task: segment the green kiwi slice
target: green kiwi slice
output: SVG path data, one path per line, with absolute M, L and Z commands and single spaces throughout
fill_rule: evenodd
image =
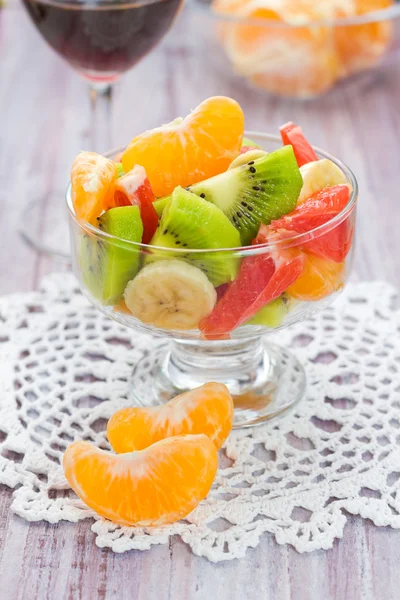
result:
M 123 166 L 121 162 L 120 162 L 116 163 L 118 178 L 123 177 L 121 176 L 125 175 L 125 170 L 124 172 Z
M 164 209 L 170 201 L 171 199 L 171 194 L 170 196 L 166 196 L 157 200 L 153 202 L 153 205 L 156 211 L 159 218 L 161 218 Z
M 251 160 L 245 164 L 209 179 L 195 184 L 188 188 L 191 192 L 218 206 L 238 230 L 243 245 L 249 245 L 256 236 L 261 223 L 268 225 L 271 221 L 277 219 L 294 209 L 302 187 L 302 177 L 296 161 L 292 146 L 288 145 L 256 160 Z
M 151 241 L 150 246 L 175 249 L 219 249 L 240 247 L 241 243 L 239 233 L 229 220 L 217 206 L 205 201 L 194 194 L 177 186 L 164 209 L 158 228 Z M 237 273 L 239 260 L 228 255 L 223 256 L 219 253 L 179 253 L 179 258 L 186 260 L 193 264 L 205 272 L 212 283 L 216 286 L 233 280 Z M 162 258 L 178 257 L 178 254 L 155 250 L 145 258 L 145 263 Z
M 84 284 L 96 299 L 105 304 L 115 304 L 120 300 L 127 284 L 136 274 L 139 268 L 140 250 L 123 241 L 134 242 L 142 242 L 143 228 L 139 206 L 126 206 L 110 209 L 98 218 L 98 227 L 104 231 L 121 239 L 115 240 L 98 239 L 94 236 L 85 234 L 82 239 L 79 260 Z
M 242 141 L 242 148 L 245 147 L 251 147 L 261 149 L 261 146 L 252 140 L 248 138 L 244 137 Z
M 285 293 L 280 296 L 260 309 L 247 323 L 253 325 L 262 325 L 266 327 L 273 328 L 279 327 L 283 322 L 285 317 L 291 309 L 291 304 L 289 296 Z

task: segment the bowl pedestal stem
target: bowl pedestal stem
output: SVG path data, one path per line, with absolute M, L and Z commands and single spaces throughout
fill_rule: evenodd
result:
M 258 424 L 283 412 L 295 404 L 303 395 L 306 383 L 304 369 L 295 357 L 285 349 L 267 341 L 266 336 L 257 338 L 215 341 L 200 341 L 174 340 L 168 344 L 161 345 L 138 363 L 134 369 L 132 385 L 133 391 L 133 404 L 141 406 L 157 405 L 167 401 L 177 395 L 211 381 L 220 382 L 226 384 L 234 398 L 235 408 L 234 428 L 238 428 Z

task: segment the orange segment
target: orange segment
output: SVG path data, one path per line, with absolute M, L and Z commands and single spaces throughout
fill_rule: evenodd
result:
M 233 403 L 230 393 L 225 385 L 217 383 L 209 383 L 180 395 L 162 406 L 147 408 L 129 408 L 120 410 L 111 417 L 107 427 L 107 436 L 114 450 L 118 453 L 141 450 L 160 440 L 173 436 L 185 434 L 198 434 L 202 433 L 208 436 L 219 450 L 231 431 L 233 420 Z
M 249 77 L 252 83 L 273 93 L 287 96 L 308 97 L 320 94 L 329 89 L 337 79 L 339 72 L 339 64 L 332 37 L 331 29 L 327 27 L 297 27 L 268 25 L 268 21 L 280 19 L 278 15 L 269 10 L 259 8 L 248 11 L 245 18 L 265 20 L 258 25 L 233 24 L 224 25 L 224 47 L 238 72 Z
M 123 298 L 119 301 L 119 303 L 115 305 L 114 304 L 113 311 L 122 313 L 127 315 L 132 316 L 132 315 L 131 311 L 127 308 L 126 304 Z
M 91 152 L 80 152 L 75 159 L 71 171 L 72 199 L 73 204 L 77 218 L 83 221 L 93 223 L 97 217 L 101 214 L 108 202 L 107 198 L 111 194 L 114 181 L 117 177 L 117 167 L 115 163 L 101 155 Z
M 238 103 L 232 99 L 225 97 L 213 97 L 203 102 L 185 119 L 178 119 L 167 125 L 145 132 L 132 140 L 122 157 L 122 163 L 126 173 L 136 164 L 142 165 L 146 171 L 155 195 L 159 197 L 170 194 L 177 185 L 185 187 L 223 172 L 240 152 L 244 131 L 244 115 Z
M 390 7 L 395 4 L 395 0 L 355 0 L 355 8 L 357 14 L 365 14 L 370 12 L 382 10 Z
M 84 441 L 76 442 L 68 447 L 64 455 L 63 465 L 65 476 L 75 492 L 86 504 L 100 515 L 122 525 L 157 526 L 172 523 L 189 514 L 208 493 L 215 477 L 218 461 L 215 446 L 206 435 L 189 435 L 170 438 L 162 441 L 141 452 L 116 455 L 103 451 Z
M 336 27 L 334 33 L 338 54 L 342 64 L 344 74 L 349 75 L 374 66 L 382 57 L 388 47 L 393 35 L 393 23 L 389 20 L 383 20 L 360 25 Z M 394 0 L 355 0 L 355 14 L 360 15 L 388 8 L 394 4 Z
M 314 301 L 322 299 L 336 291 L 344 284 L 345 274 L 345 263 L 338 263 L 309 254 L 307 257 L 302 275 L 287 289 L 287 293 L 296 299 L 308 301 Z
M 255 87 L 264 89 L 270 93 L 289 97 L 310 98 L 326 93 L 336 82 L 339 74 L 339 65 L 336 54 L 329 49 L 321 48 L 321 51 L 315 50 L 318 56 L 314 55 L 309 67 L 296 72 L 294 68 L 288 73 L 284 70 L 271 74 L 267 72 L 260 73 L 252 76 L 251 81 Z M 295 43 L 294 47 L 299 46 Z

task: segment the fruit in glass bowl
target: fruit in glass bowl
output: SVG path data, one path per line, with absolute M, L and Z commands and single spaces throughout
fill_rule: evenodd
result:
M 139 406 L 157 405 L 177 395 L 211 381 L 227 384 L 235 403 L 235 426 L 251 425 L 280 413 L 302 397 L 305 386 L 305 374 L 300 364 L 287 350 L 269 343 L 267 334 L 292 324 L 327 306 L 344 287 L 351 266 L 357 194 L 357 182 L 349 169 L 338 160 L 310 146 L 298 125 L 288 124 L 282 127 L 281 137 L 251 132 L 244 142 L 244 126 L 241 109 L 231 98 L 218 98 L 218 102 L 204 101 L 194 113 L 204 112 L 202 123 L 207 121 L 207 110 L 217 104 L 221 110 L 218 125 L 209 129 L 213 149 L 227 144 L 230 160 L 211 165 L 215 156 L 200 144 L 186 156 L 181 141 L 190 116 L 139 136 L 123 152 L 122 163 L 126 172 L 110 182 L 102 177 L 103 169 L 112 172 L 112 158 L 88 162 L 81 153 L 75 162 L 91 165 L 86 177 L 91 204 L 94 194 L 104 202 L 97 216 L 92 213 L 90 222 L 78 218 L 76 207 L 82 208 L 83 197 L 75 194 L 74 174 L 67 193 L 74 269 L 84 293 L 99 310 L 125 326 L 163 338 L 164 342 L 144 361 L 135 365 L 132 381 L 132 403 Z M 147 226 L 147 213 L 141 209 L 140 184 L 131 197 L 131 204 L 119 206 L 114 201 L 122 189 L 117 181 L 141 168 L 146 171 L 146 197 L 162 183 L 167 194 L 161 198 L 154 194 L 153 205 L 159 222 L 148 244 L 143 241 Z M 162 163 L 150 167 L 136 164 L 137 157 L 144 161 L 143 139 L 149 152 L 152 138 L 159 149 L 165 132 L 168 155 Z M 236 127 L 235 140 L 222 128 L 225 106 L 229 116 L 225 126 Z M 191 131 L 191 140 L 203 135 L 200 124 Z M 198 159 L 204 177 L 201 181 L 192 160 Z M 177 148 L 178 168 L 174 166 L 173 148 Z M 174 190 L 164 184 L 173 180 Z M 251 153 L 258 146 L 257 156 Z M 171 176 L 164 169 L 174 170 Z
M 347 2 L 340 0 L 230 0 L 193 0 L 193 13 L 199 37 L 212 55 L 213 61 L 226 71 L 231 66 L 233 73 L 255 88 L 276 95 L 301 99 L 315 98 L 328 92 L 340 82 L 349 78 L 375 69 L 391 59 L 398 51 L 398 42 L 400 38 L 400 7 L 392 0 L 354 0 Z

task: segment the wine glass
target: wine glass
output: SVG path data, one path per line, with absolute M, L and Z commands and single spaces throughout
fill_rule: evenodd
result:
M 168 31 L 181 7 L 183 0 L 22 0 L 33 22 L 47 43 L 75 69 L 88 82 L 91 107 L 91 151 L 102 152 L 110 148 L 110 115 L 113 85 L 123 73 L 132 67 L 148 54 Z M 62 241 L 69 238 L 66 230 L 64 234 L 60 227 L 66 223 L 61 209 L 54 212 L 52 232 L 50 244 L 32 234 L 30 223 L 41 221 L 36 213 L 40 209 L 36 203 L 31 205 L 25 213 L 23 228 L 21 232 L 26 241 L 37 250 L 69 260 L 68 248 L 62 249 Z
M 351 189 L 350 198 L 343 211 L 324 224 L 308 232 L 261 245 L 235 249 L 211 250 L 166 249 L 125 241 L 77 220 L 71 200 L 71 185 L 67 190 L 67 195 L 73 268 L 83 292 L 92 304 L 104 314 L 125 326 L 163 338 L 163 342 L 151 345 L 153 349 L 134 368 L 132 376 L 131 397 L 133 405 L 146 407 L 161 404 L 178 394 L 211 381 L 225 383 L 233 395 L 235 407 L 234 427 L 241 427 L 253 425 L 276 416 L 294 405 L 303 395 L 306 385 L 306 375 L 303 367 L 289 350 L 269 342 L 267 334 L 291 325 L 312 315 L 329 305 L 342 290 L 348 277 L 352 261 L 356 203 L 358 192 L 356 179 L 350 170 L 337 159 L 322 151 L 315 149 L 319 158 L 328 158 L 341 168 Z M 288 250 L 294 257 L 311 251 L 324 244 L 342 253 L 341 263 L 319 258 L 321 269 L 329 268 L 329 283 L 321 293 L 312 277 L 306 286 L 306 299 L 301 299 L 301 285 L 297 287 L 297 295 L 291 286 L 281 296 L 280 319 L 270 313 L 268 327 L 263 320 L 246 322 L 233 330 L 219 332 L 218 339 L 206 339 L 199 329 L 183 330 L 162 328 L 141 321 L 131 313 L 122 297 L 111 304 L 103 299 L 101 257 L 111 250 L 114 257 L 123 250 L 125 264 L 145 265 L 174 260 L 216 269 L 228 261 L 251 261 L 260 257 L 281 256 Z M 281 148 L 280 137 L 248 131 L 247 136 L 268 152 Z

